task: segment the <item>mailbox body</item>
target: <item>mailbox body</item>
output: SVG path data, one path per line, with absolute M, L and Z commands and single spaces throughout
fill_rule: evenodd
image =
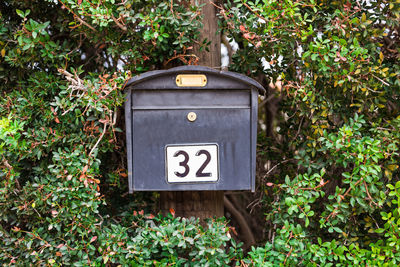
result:
M 138 191 L 184 191 L 207 190 L 255 190 L 255 168 L 257 125 L 257 107 L 259 91 L 263 92 L 264 88 L 252 79 L 237 73 L 216 71 L 206 67 L 194 66 L 185 66 L 163 71 L 147 72 L 128 81 L 125 88 L 127 94 L 125 108 L 128 166 L 129 192 Z M 199 86 L 177 86 L 177 76 L 184 74 L 204 75 L 207 79 L 206 84 Z M 189 113 L 195 114 L 195 120 L 189 120 Z

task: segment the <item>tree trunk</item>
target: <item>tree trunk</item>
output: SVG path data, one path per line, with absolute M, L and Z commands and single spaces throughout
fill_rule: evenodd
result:
M 214 216 L 221 217 L 224 215 L 224 204 L 223 199 L 224 195 L 223 191 L 176 191 L 174 192 L 160 192 L 160 209 L 163 214 L 167 214 L 172 209 L 174 210 L 176 216 L 189 218 L 192 217 L 197 217 L 203 222 L 205 218 L 209 218 Z M 197 64 L 219 69 L 221 66 L 221 40 L 220 36 L 217 32 L 218 26 L 215 6 L 210 3 L 210 0 L 202 0 L 200 1 L 196 1 L 199 5 L 205 4 L 202 9 L 203 21 L 204 27 L 200 31 L 200 43 L 204 38 L 211 42 L 208 53 L 204 48 L 201 52 L 198 44 L 194 44 L 194 52 L 199 58 Z M 195 5 L 195 0 L 192 0 L 190 4 Z

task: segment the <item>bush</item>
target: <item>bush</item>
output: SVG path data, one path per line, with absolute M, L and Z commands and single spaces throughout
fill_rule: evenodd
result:
M 195 63 L 192 44 L 196 42 L 204 49 L 208 41 L 199 39 L 200 9 L 178 1 L 95 0 L 31 1 L 6 0 L 0 2 L 0 237 L 0 264 L 5 265 L 73 265 L 77 266 L 128 265 L 170 265 L 327 266 L 354 265 L 393 266 L 399 263 L 399 156 L 400 130 L 399 3 L 390 1 L 227 1 L 218 6 L 221 34 L 238 44 L 239 49 L 232 55 L 230 69 L 258 78 L 268 89 L 267 97 L 260 103 L 260 126 L 268 130 L 259 132 L 259 161 L 261 167 L 268 161 L 269 169 L 258 169 L 259 195 L 270 236 L 245 256 L 230 235 L 233 230 L 221 219 L 210 220 L 207 227 L 200 226 L 199 221 L 149 215 L 157 198 L 156 193 L 127 195 L 126 149 L 124 141 L 123 86 L 126 80 L 145 71 Z
M 241 250 L 230 236 L 229 229 L 223 220 L 209 220 L 206 227 L 201 226 L 198 219 L 173 218 L 171 215 L 165 218 L 159 216 L 154 218 L 140 216 L 133 220 L 133 225 L 129 228 L 118 225 L 113 225 L 103 230 L 99 242 L 99 251 L 104 255 L 96 260 L 98 263 L 110 261 L 126 265 L 143 266 L 226 266 L 236 259 L 240 259 L 241 254 Z

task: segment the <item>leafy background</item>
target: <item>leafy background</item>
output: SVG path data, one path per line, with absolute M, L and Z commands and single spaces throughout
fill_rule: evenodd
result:
M 253 227 L 256 244 L 246 244 L 243 251 L 240 242 L 242 225 L 227 214 L 236 229 L 223 219 L 210 219 L 207 226 L 195 220 L 176 218 L 173 209 L 167 217 L 153 215 L 158 197 L 156 193 L 127 195 L 126 150 L 124 139 L 123 84 L 128 78 L 146 71 L 196 63 L 192 44 L 207 45 L 208 40 L 198 40 L 201 21 L 200 7 L 184 1 L 87 0 L 31 1 L 7 0 L 0 2 L 0 154 L 0 261 L 2 265 L 73 265 L 77 266 L 152 265 L 204 265 L 284 266 L 397 265 L 400 259 L 399 214 L 400 183 L 398 170 L 400 133 L 399 94 L 400 79 L 399 54 L 399 1 L 228 1 L 215 4 L 220 20 L 220 30 L 229 58 L 228 69 L 256 78 L 269 90 L 260 102 L 257 192 L 232 201 Z

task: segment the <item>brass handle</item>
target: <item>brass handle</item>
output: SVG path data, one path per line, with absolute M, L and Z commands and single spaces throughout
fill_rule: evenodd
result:
M 176 78 L 176 85 L 179 87 L 202 87 L 206 86 L 207 82 L 207 78 L 206 75 L 202 74 L 178 74 Z

